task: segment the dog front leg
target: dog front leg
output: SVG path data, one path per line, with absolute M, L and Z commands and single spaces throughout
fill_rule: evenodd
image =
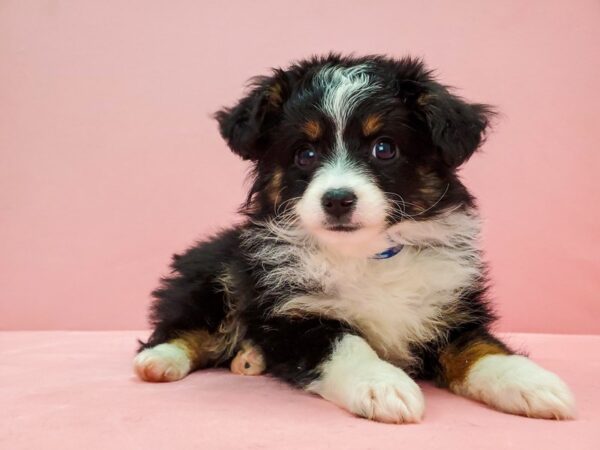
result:
M 422 418 L 424 411 L 424 399 L 419 387 L 404 371 L 381 359 L 365 340 L 337 322 L 320 319 L 290 322 L 284 321 L 264 325 L 261 329 L 265 334 L 259 333 L 252 337 L 264 352 L 267 371 L 310 392 L 315 393 L 354 414 L 377 421 L 395 423 L 417 422 Z
M 482 328 L 470 332 L 449 343 L 439 354 L 440 379 L 453 392 L 482 402 L 500 411 L 537 418 L 554 419 L 569 419 L 575 416 L 575 404 L 573 396 L 567 386 L 557 375 L 544 369 L 526 357 L 515 354 L 501 342 Z

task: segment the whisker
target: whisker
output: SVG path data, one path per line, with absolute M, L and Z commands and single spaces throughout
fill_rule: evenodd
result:
M 416 214 L 413 216 L 421 215 L 429 211 L 435 207 L 436 205 L 440 203 L 440 202 L 448 192 L 450 183 L 447 183 L 446 187 L 444 191 L 437 201 L 428 208 L 427 209 Z
M 417 208 L 421 206 L 408 202 L 406 202 L 402 196 L 396 193 L 388 192 L 384 192 L 385 195 L 391 197 L 398 197 L 399 201 L 392 198 L 388 198 L 389 201 L 399 209 L 396 211 L 392 211 L 391 214 L 393 218 L 399 218 L 394 216 L 394 214 L 398 214 L 400 218 L 413 219 L 426 213 L 431 210 L 441 202 L 448 192 L 450 183 L 447 183 L 446 187 L 444 191 L 438 199 L 430 206 L 426 209 L 417 213 L 411 215 L 411 214 L 406 213 L 406 206 L 412 206 Z M 457 208 L 461 206 L 459 205 L 455 208 L 453 208 L 450 212 L 454 211 Z M 401 203 L 400 205 L 399 200 Z

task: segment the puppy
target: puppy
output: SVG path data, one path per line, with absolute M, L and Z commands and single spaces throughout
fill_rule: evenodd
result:
M 478 244 L 480 222 L 474 199 L 456 173 L 480 146 L 493 113 L 489 106 L 465 102 L 436 81 L 419 59 L 391 59 L 383 56 L 347 57 L 332 54 L 298 62 L 285 70 L 276 69 L 268 76 L 255 78 L 247 95 L 236 105 L 216 113 L 222 135 L 233 152 L 253 164 L 254 181 L 243 209 L 247 221 L 197 244 L 173 258 L 171 273 L 155 292 L 151 315 L 154 331 L 135 359 L 135 371 L 145 381 L 176 381 L 196 369 L 231 364 L 243 373 L 234 357 L 254 348 L 260 357 L 258 369 L 322 397 L 359 416 L 383 422 L 418 422 L 424 415 L 424 397 L 414 378 L 432 379 L 451 390 L 505 412 L 539 418 L 572 419 L 575 399 L 560 378 L 510 349 L 489 331 L 495 318 L 486 298 L 486 270 Z

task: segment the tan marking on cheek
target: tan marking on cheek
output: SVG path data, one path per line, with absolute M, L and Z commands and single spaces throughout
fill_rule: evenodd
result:
M 412 207 L 414 208 L 415 213 L 419 214 L 424 212 L 427 208 L 424 203 L 418 200 L 414 200 L 412 203 Z
M 381 115 L 377 114 L 373 114 L 368 116 L 363 120 L 362 125 L 363 136 L 370 136 L 378 132 L 382 128 L 383 124 Z
M 319 139 L 322 135 L 322 128 L 319 122 L 315 120 L 309 120 L 303 125 L 302 129 L 305 134 L 310 140 L 315 141 Z
M 277 204 L 280 198 L 281 193 L 281 189 L 283 177 L 283 170 L 279 167 L 274 170 L 271 180 L 268 185 L 267 190 L 267 194 L 269 199 L 273 204 Z
M 453 389 L 461 385 L 465 380 L 471 367 L 479 360 L 487 355 L 510 354 L 504 347 L 495 343 L 482 340 L 475 340 L 465 347 L 457 348 L 456 346 L 450 345 L 440 353 L 439 359 L 441 364 L 445 380 L 449 387 Z
M 439 200 L 439 199 L 443 194 L 445 186 L 444 184 L 437 174 L 427 167 L 419 167 L 418 172 L 420 183 L 419 190 L 425 203 L 433 203 Z

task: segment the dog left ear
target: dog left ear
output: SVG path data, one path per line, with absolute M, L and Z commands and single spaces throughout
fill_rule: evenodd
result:
M 430 132 L 433 144 L 438 148 L 445 163 L 449 166 L 455 168 L 466 162 L 484 141 L 486 131 L 494 114 L 493 108 L 489 105 L 468 103 L 459 97 L 451 93 L 448 88 L 434 81 L 419 82 L 409 81 L 402 84 L 404 93 L 403 98 L 405 102 L 413 102 L 415 107 L 420 111 L 426 122 Z
M 252 80 L 250 92 L 244 97 L 232 108 L 225 108 L 217 112 L 214 116 L 219 124 L 220 132 L 232 151 L 247 160 L 255 161 L 259 159 L 267 141 L 269 129 L 276 124 L 280 116 L 281 109 L 288 95 L 288 84 L 285 77 L 285 72 L 281 70 L 275 70 L 273 76 L 267 77 L 257 77 Z

